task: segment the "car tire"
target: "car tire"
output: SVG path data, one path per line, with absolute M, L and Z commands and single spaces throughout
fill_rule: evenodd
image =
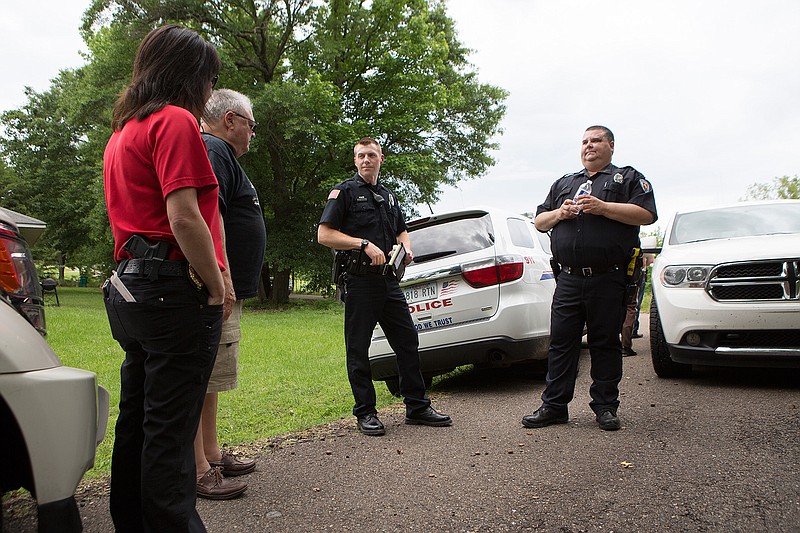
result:
M 663 328 L 661 324 L 657 306 L 655 299 L 652 299 L 650 309 L 650 342 L 652 362 L 654 370 L 658 377 L 663 378 L 681 378 L 690 376 L 692 372 L 692 365 L 688 364 L 674 362 L 670 356 L 667 344 L 664 338 Z

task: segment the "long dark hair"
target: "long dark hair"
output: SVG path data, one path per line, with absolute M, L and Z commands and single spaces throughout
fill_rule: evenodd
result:
M 142 120 L 170 104 L 185 108 L 200 118 L 207 98 L 210 94 L 209 85 L 217 77 L 221 64 L 216 48 L 193 31 L 177 25 L 165 25 L 150 32 L 141 42 L 134 62 L 132 80 L 115 104 L 112 120 L 112 129 L 119 130 L 131 118 Z

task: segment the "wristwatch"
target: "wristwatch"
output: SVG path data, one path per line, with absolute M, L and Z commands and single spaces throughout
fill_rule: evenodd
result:
M 369 243 L 370 242 L 366 239 L 362 239 L 361 242 L 361 251 L 365 250 L 365 249 Z

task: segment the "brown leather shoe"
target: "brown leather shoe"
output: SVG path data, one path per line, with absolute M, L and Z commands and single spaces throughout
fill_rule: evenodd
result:
M 196 490 L 198 497 L 215 500 L 226 500 L 235 498 L 242 494 L 247 488 L 247 484 L 241 481 L 237 481 L 224 478 L 220 467 L 213 467 L 197 481 Z
M 222 456 L 220 461 L 209 461 L 210 467 L 221 467 L 223 476 L 236 476 L 248 474 L 255 470 L 256 462 L 254 459 L 240 459 L 233 455 L 223 451 Z

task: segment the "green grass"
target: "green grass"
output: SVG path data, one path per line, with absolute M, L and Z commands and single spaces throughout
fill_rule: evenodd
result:
M 336 420 L 351 415 L 353 400 L 346 373 L 343 333 L 343 307 L 337 302 L 329 300 L 294 300 L 280 310 L 260 310 L 246 305 L 242 320 L 242 335 L 238 389 L 220 394 L 218 419 L 220 443 L 229 446 L 244 445 Z M 46 308 L 48 341 L 65 365 L 89 370 L 97 374 L 98 383 L 109 391 L 111 408 L 107 435 L 98 449 L 95 468 L 86 475 L 91 478 L 110 474 L 110 458 L 119 397 L 119 368 L 125 354 L 111 336 L 100 289 L 59 287 L 60 306 L 53 306 L 49 297 Z M 397 402 L 381 383 L 375 382 L 379 408 Z

